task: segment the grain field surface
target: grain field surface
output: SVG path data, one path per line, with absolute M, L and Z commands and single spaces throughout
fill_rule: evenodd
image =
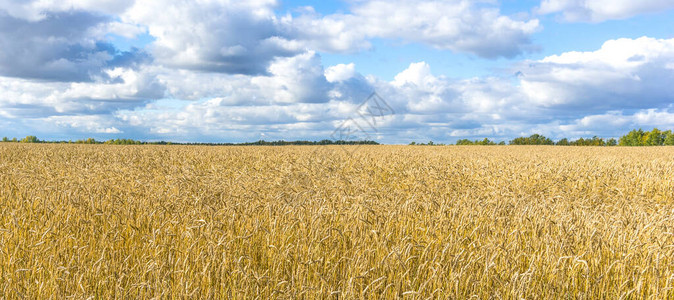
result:
M 470 146 L 328 146 L 242 147 L 65 145 L 4 143 L 0 147 L 0 299 L 148 299 L 153 298 L 270 299 L 669 299 L 674 298 L 674 147 L 625 148 L 621 147 Z

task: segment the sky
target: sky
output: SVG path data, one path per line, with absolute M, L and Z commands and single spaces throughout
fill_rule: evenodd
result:
M 390 144 L 421 142 L 451 143 L 463 138 L 504 141 L 537 133 L 553 138 L 618 137 L 632 129 L 674 129 L 674 0 L 426 0 L 331 0 L 319 1 L 297 0 L 192 0 L 0 0 L 0 136 L 19 137 L 34 135 L 43 140 L 74 140 L 92 137 L 101 140 L 127 138 L 148 141 L 203 142 L 243 142 L 265 140 L 367 139 Z

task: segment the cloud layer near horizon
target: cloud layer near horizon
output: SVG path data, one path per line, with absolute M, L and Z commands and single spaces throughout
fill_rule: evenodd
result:
M 670 0 L 640 0 L 636 1 L 632 0 L 542 0 L 536 12 L 543 14 L 559 13 L 565 21 L 574 22 L 600 22 L 608 20 L 617 20 L 626 19 L 641 14 L 658 12 L 664 10 L 674 8 L 674 1 Z
M 358 66 L 352 63 L 324 66 L 320 53 L 352 53 L 370 48 L 372 39 L 388 39 L 491 59 L 501 57 L 517 57 L 535 48 L 530 35 L 542 29 L 537 18 L 522 19 L 503 15 L 491 1 L 356 1 L 348 12 L 323 16 L 306 7 L 293 14 L 279 14 L 277 0 L 246 1 L 207 0 L 197 3 L 178 1 L 70 1 L 68 5 L 38 1 L 0 1 L 0 44 L 5 50 L 0 55 L 0 124 L 18 134 L 34 134 L 55 137 L 128 137 L 157 140 L 198 141 L 247 141 L 259 139 L 327 139 L 341 123 L 354 115 L 358 106 L 375 90 L 396 112 L 367 129 L 370 137 L 386 143 L 403 143 L 432 139 L 438 141 L 483 137 L 506 139 L 536 132 L 554 137 L 595 135 L 614 136 L 634 127 L 674 127 L 674 64 L 674 39 L 643 38 L 607 40 L 601 48 L 586 52 L 566 52 L 536 60 L 521 60 L 499 75 L 471 78 L 449 78 L 433 74 L 430 64 L 415 62 L 388 81 L 358 71 Z M 131 38 L 147 35 L 153 40 L 142 49 L 121 49 L 109 40 L 112 35 Z M 573 13 L 576 7 L 563 1 L 544 0 L 539 7 L 541 13 Z M 630 17 L 619 12 L 598 17 L 589 17 L 589 21 Z M 643 7 L 643 11 L 667 6 L 666 0 Z

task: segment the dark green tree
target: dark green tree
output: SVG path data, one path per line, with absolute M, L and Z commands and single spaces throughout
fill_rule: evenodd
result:
M 496 143 L 492 141 L 487 138 L 482 139 L 484 140 L 478 142 L 479 145 L 496 145 Z
M 621 137 L 620 136 L 619 142 L 618 142 L 620 146 L 643 146 L 644 144 L 644 140 L 645 132 L 641 129 L 637 129 L 639 130 L 633 130 L 631 131 L 627 134 Z
M 670 131 L 672 130 L 668 130 L 664 132 L 665 136 L 665 138 L 663 144 L 663 145 L 674 146 L 674 132 Z
M 645 142 L 644 144 L 648 146 L 660 146 L 664 144 L 665 138 L 665 134 L 656 128 L 654 128 L 654 129 L 648 132 L 646 132 L 645 137 Z
M 24 143 L 35 143 L 39 142 L 39 141 L 36 136 L 28 135 L 30 136 L 27 136 L 19 142 Z
M 538 134 L 534 134 L 528 137 L 521 137 L 514 139 L 509 143 L 512 145 L 554 145 L 554 142 L 550 139 L 545 137 L 545 136 Z

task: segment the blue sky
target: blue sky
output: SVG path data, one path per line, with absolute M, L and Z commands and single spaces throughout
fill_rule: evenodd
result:
M 436 141 L 451 143 L 461 138 L 506 140 L 539 132 L 553 138 L 616 137 L 633 128 L 674 129 L 674 0 L 613 1 L 601 0 L 472 1 L 462 0 L 401 1 L 351 0 L 344 1 L 210 0 L 199 1 L 77 0 L 62 2 L 0 0 L 0 136 L 17 137 L 32 135 L 49 140 L 129 138 L 189 142 L 230 142 L 335 138 L 339 128 L 355 128 L 357 132 L 346 139 L 369 138 L 385 143 Z M 361 111 L 375 91 L 392 111 L 368 121 Z

